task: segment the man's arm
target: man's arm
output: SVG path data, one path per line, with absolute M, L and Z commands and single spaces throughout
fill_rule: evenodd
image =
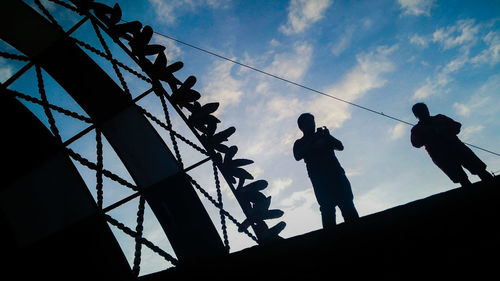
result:
M 302 153 L 302 148 L 300 144 L 299 139 L 298 141 L 297 139 L 293 145 L 293 157 L 295 157 L 295 160 L 299 161 L 303 159 L 301 158 L 305 158 L 304 157 Z
M 328 129 L 325 127 L 324 126 L 323 132 L 323 136 L 326 136 L 328 140 L 328 144 L 335 150 L 341 151 L 345 148 L 344 147 L 341 141 L 337 139 L 330 134 Z
M 318 134 L 314 134 L 314 135 L 309 137 L 300 139 L 295 141 L 293 149 L 295 159 L 298 161 L 302 160 L 307 153 L 311 150 L 313 143 L 317 140 L 319 136 Z
M 420 129 L 415 126 L 411 129 L 411 135 L 410 139 L 413 146 L 417 148 L 419 148 L 423 146 L 424 145 L 421 135 L 420 137 L 421 133 L 419 130 Z
M 300 140 L 296 140 L 294 144 L 293 149 L 294 157 L 296 161 L 299 161 L 303 159 L 303 154 L 304 154 L 302 142 Z
M 342 151 L 344 148 L 344 147 L 341 141 L 330 135 L 330 143 L 331 143 L 334 150 Z

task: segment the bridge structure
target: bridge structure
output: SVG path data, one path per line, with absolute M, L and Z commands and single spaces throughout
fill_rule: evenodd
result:
M 32 265 L 40 275 L 58 272 L 49 263 L 68 270 L 91 276 L 102 274 L 112 277 L 139 276 L 142 247 L 146 246 L 172 264 L 227 255 L 230 247 L 227 231 L 226 220 L 236 224 L 237 228 L 256 243 L 266 243 L 280 238 L 278 234 L 285 226 L 284 221 L 270 228 L 264 220 L 282 217 L 283 211 L 270 209 L 272 199 L 261 192 L 269 184 L 264 180 L 256 180 L 243 166 L 251 164 L 252 160 L 236 158 L 238 147 L 224 144 L 236 129 L 232 127 L 219 131 L 217 125 L 220 121 L 213 115 L 219 103 L 199 104 L 200 93 L 193 89 L 197 79 L 191 75 L 182 82 L 173 74 L 184 66 L 182 62 L 168 63 L 164 46 L 150 43 L 153 30 L 139 22 L 122 22 L 120 5 L 109 6 L 95 1 L 76 0 L 69 2 L 53 0 L 53 4 L 60 5 L 80 19 L 75 25 L 65 29 L 39 0 L 34 1 L 38 11 L 21 1 L 10 0 L 0 3 L 0 38 L 14 48 L 15 52 L 2 51 L 0 55 L 5 59 L 23 63 L 22 67 L 1 85 L 1 109 L 3 120 L 12 120 L 3 128 L 10 135 L 2 151 L 9 165 L 4 171 L 0 204 L 2 224 L 6 226 L 6 240 L 13 242 L 11 249 L 13 270 L 28 274 L 17 266 L 25 255 L 37 260 Z M 173 253 L 168 253 L 144 237 L 144 214 L 146 204 L 150 207 L 170 243 Z M 84 112 L 78 113 L 48 102 L 47 85 L 53 81 L 58 84 Z M 188 172 L 208 162 L 212 164 L 217 196 L 210 195 Z M 108 223 L 135 239 L 134 261 L 131 269 L 110 230 Z M 124 179 L 104 166 L 103 140 L 108 142 L 131 177 L 132 181 Z M 103 179 L 110 179 L 131 190 L 132 194 L 107 206 L 104 199 Z M 134 230 L 110 215 L 112 211 L 138 198 L 136 226 Z M 245 217 L 239 220 L 223 208 L 220 177 L 225 179 Z M 96 161 L 90 160 L 69 146 L 89 134 L 95 135 Z M 86 123 L 86 128 L 65 139 L 66 131 L 56 123 L 55 113 Z M 12 87 L 34 69 L 38 98 L 22 92 Z M 205 157 L 200 161 L 186 168 L 177 142 L 183 142 Z M 75 163 L 96 171 L 96 199 L 92 196 Z M 137 103 L 148 95 L 155 95 L 163 111 L 163 117 L 156 116 Z M 170 117 L 172 107 L 197 141 L 193 142 L 176 131 Z M 124 77 L 123 71 L 144 82 L 150 88 L 141 94 L 132 93 Z M 202 195 L 219 210 L 221 230 L 217 230 L 198 195 Z M 73 35 L 86 26 L 93 30 L 101 47 L 95 47 Z M 48 124 L 43 122 L 21 101 L 41 106 Z M 130 67 L 118 60 L 112 50 L 119 48 L 136 64 Z M 96 62 L 95 57 L 110 63 L 116 80 Z M 155 126 L 169 134 L 171 145 L 167 145 Z M 55 257 L 49 261 L 44 258 L 48 252 Z
M 368 271 L 360 271 L 358 265 L 368 268 L 383 277 L 386 272 L 405 273 L 416 269 L 403 263 L 416 264 L 433 253 L 429 261 L 442 262 L 439 258 L 457 260 L 449 266 L 463 266 L 469 254 L 482 255 L 498 248 L 498 233 L 493 230 L 498 212 L 498 179 L 467 190 L 457 190 L 362 218 L 360 222 L 284 240 L 278 236 L 285 226 L 283 221 L 269 228 L 265 220 L 280 218 L 284 212 L 271 208 L 271 198 L 260 192 L 268 186 L 266 180 L 256 180 L 244 167 L 254 161 L 236 158 L 238 147 L 225 144 L 236 129 L 232 127 L 218 131 L 219 120 L 213 115 L 219 103 L 200 104 L 194 75 L 180 81 L 175 73 L 183 67 L 182 62 L 169 63 L 163 46 L 151 43 L 153 29 L 136 21 L 124 22 L 119 5 L 110 6 L 91 0 L 48 0 L 75 14 L 79 19 L 75 25 L 65 29 L 39 0 L 34 1 L 39 11 L 21 1 L 5 0 L 0 3 L 0 39 L 12 46 L 16 52 L 0 51 L 0 57 L 23 64 L 21 68 L 0 85 L 0 111 L 7 136 L 1 152 L 8 165 L 1 171 L 4 184 L 0 190 L 0 223 L 3 227 L 2 241 L 8 241 L 3 255 L 9 257 L 5 263 L 6 272 L 20 278 L 49 277 L 112 278 L 118 280 L 136 279 L 140 274 L 142 248 L 147 247 L 171 264 L 174 268 L 141 277 L 144 281 L 195 277 L 243 278 L 243 273 L 256 278 L 308 275 L 320 277 L 336 268 L 343 268 L 340 274 L 369 277 Z M 169 241 L 173 252 L 169 252 L 148 240 L 144 232 L 144 214 L 146 205 L 150 207 Z M 49 102 L 46 86 L 50 76 L 82 109 L 84 113 L 77 113 Z M 255 247 L 229 254 L 227 220 L 256 243 Z M 207 163 L 212 165 L 216 195 L 211 195 L 188 173 Z M 105 167 L 103 146 L 106 139 L 132 179 L 126 180 Z M 134 200 L 138 201 L 134 230 L 113 216 L 111 212 Z M 220 175 L 225 181 L 245 217 L 238 219 L 225 209 L 222 197 Z M 106 205 L 104 179 L 113 181 L 130 190 L 130 195 Z M 84 129 L 68 138 L 56 121 L 55 112 L 86 124 Z M 71 148 L 71 144 L 88 135 L 95 136 L 95 162 Z M 110 226 L 132 237 L 135 242 L 132 263 L 127 260 Z M 31 71 L 35 73 L 38 98 L 21 92 L 13 86 Z M 203 156 L 199 162 L 186 166 L 178 142 L 189 146 Z M 148 96 L 155 96 L 164 116 L 158 117 L 137 102 Z M 95 32 L 100 48 L 77 38 L 74 33 L 86 26 Z M 177 132 L 172 123 L 170 114 L 176 114 L 186 124 L 196 143 Z M 129 89 L 124 72 L 147 84 L 149 89 L 138 94 Z M 218 209 L 221 229 L 217 229 L 199 196 Z M 75 163 L 95 172 L 95 189 L 85 182 Z M 125 53 L 135 65 L 129 66 L 118 60 L 113 52 L 117 47 Z M 46 122 L 42 122 L 26 103 L 40 106 Z M 97 62 L 96 57 L 108 63 L 115 78 Z M 468 237 L 466 246 L 453 247 Z M 393 262 L 395 269 L 384 271 Z M 165 132 L 169 138 L 169 144 L 162 136 Z M 444 251 L 457 254 L 436 254 Z M 460 254 L 453 249 L 465 249 Z

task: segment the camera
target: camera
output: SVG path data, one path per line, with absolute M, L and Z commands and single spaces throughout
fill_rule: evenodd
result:
M 329 133 L 329 131 L 326 126 L 322 126 L 322 127 L 317 128 L 317 133 L 323 135 L 328 135 Z

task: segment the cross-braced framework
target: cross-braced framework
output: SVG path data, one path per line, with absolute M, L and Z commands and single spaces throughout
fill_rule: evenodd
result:
M 71 0 L 71 3 L 58 0 L 49 1 L 79 15 L 81 19 L 64 33 L 83 49 L 102 58 L 111 64 L 123 91 L 144 116 L 168 133 L 177 162 L 182 171 L 186 173 L 206 163 L 211 161 L 216 190 L 216 199 L 211 195 L 190 175 L 186 174 L 192 185 L 209 201 L 218 209 L 224 245 L 228 253 L 230 248 L 226 223 L 226 218 L 235 224 L 240 232 L 244 233 L 258 244 L 279 238 L 278 234 L 284 229 L 285 223 L 281 222 L 269 228 L 264 220 L 279 218 L 284 214 L 281 210 L 269 210 L 271 198 L 260 192 L 268 186 L 266 180 L 254 180 L 253 176 L 242 167 L 254 162 L 250 160 L 234 158 L 239 148 L 223 144 L 235 132 L 235 128 L 231 127 L 217 132 L 217 125 L 220 121 L 212 114 L 218 109 L 219 103 L 210 103 L 201 105 L 198 101 L 201 96 L 194 88 L 196 77 L 190 76 L 182 82 L 175 77 L 174 73 L 183 67 L 182 61 L 168 64 L 164 46 L 149 43 L 153 34 L 152 28 L 137 21 L 125 22 L 121 20 L 122 13 L 118 3 L 112 7 L 89 0 Z M 23 67 L 7 79 L 1 86 L 3 92 L 24 101 L 42 106 L 50 131 L 59 141 L 73 160 L 96 172 L 96 197 L 97 205 L 108 222 L 135 239 L 135 250 L 133 264 L 133 272 L 137 276 L 140 270 L 142 245 L 147 247 L 174 265 L 178 263 L 177 259 L 144 237 L 144 213 L 146 201 L 140 187 L 104 167 L 103 138 L 100 128 L 91 118 L 50 103 L 47 98 L 44 74 L 36 59 L 13 53 L 0 51 L 0 57 L 25 63 Z M 139 199 L 135 231 L 111 216 L 109 212 L 136 198 Z M 86 123 L 88 127 L 64 141 L 52 112 L 57 112 Z M 132 195 L 104 207 L 103 201 L 104 197 L 103 182 L 105 177 L 133 191 Z M 223 176 L 246 217 L 241 223 L 224 208 L 219 173 Z M 35 69 L 39 99 L 9 88 L 17 80 L 33 68 Z M 93 131 L 95 132 L 95 140 L 96 162 L 91 161 L 68 146 Z M 90 23 L 104 52 L 98 48 L 72 36 L 86 21 Z M 103 36 L 105 32 L 140 68 L 144 74 L 117 60 Z M 178 133 L 173 127 L 168 104 L 172 107 L 201 145 L 199 145 Z M 177 141 L 185 143 L 204 156 L 204 159 L 186 168 Z M 151 86 L 148 90 L 133 98 L 122 70 Z M 163 112 L 163 117 L 157 117 L 137 102 L 152 93 L 155 94 Z M 34 0 L 35 4 L 50 22 L 63 30 L 63 28 L 39 0 Z M 169 91 L 165 90 L 163 82 L 168 85 Z M 149 57 L 155 57 L 153 62 Z

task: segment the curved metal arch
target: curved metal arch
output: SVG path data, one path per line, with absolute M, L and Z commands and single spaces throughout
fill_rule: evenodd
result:
M 85 276 L 102 276 L 128 279 L 132 277 L 129 265 L 114 236 L 104 220 L 99 214 L 99 210 L 81 176 L 59 142 L 36 116 L 0 84 L 0 120 L 2 120 L 2 129 L 5 133 L 0 150 L 3 162 L 8 164 L 2 167 L 2 184 L 0 188 L 0 225 L 2 225 L 1 239 L 4 243 L 4 266 L 8 274 L 20 279 L 43 275 L 65 277 L 68 271 L 79 272 Z M 50 252 L 50 259 L 46 258 Z
M 192 186 L 178 166 L 174 157 L 157 132 L 121 89 L 101 68 L 70 40 L 64 36 L 63 32 L 21 1 L 7 0 L 1 2 L 0 19 L 0 37 L 29 57 L 33 58 L 36 64 L 40 65 L 72 96 L 94 121 L 101 130 L 139 187 L 143 190 L 147 201 L 167 235 L 179 260 L 226 254 L 222 241 Z

